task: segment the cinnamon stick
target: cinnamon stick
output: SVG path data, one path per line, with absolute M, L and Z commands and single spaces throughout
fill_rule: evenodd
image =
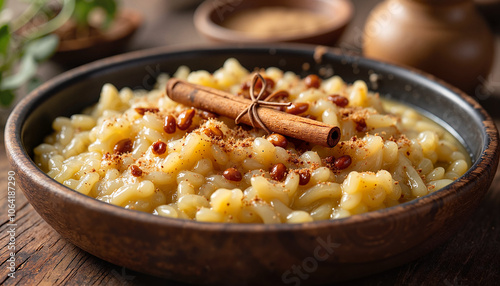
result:
M 226 92 L 212 88 L 189 83 L 179 79 L 173 78 L 168 81 L 166 91 L 167 95 L 173 100 L 182 104 L 200 109 L 235 119 L 252 104 L 251 100 L 241 97 L 236 96 Z M 330 125 L 314 120 L 280 111 L 272 108 L 264 107 L 261 106 L 257 108 L 257 113 L 262 122 L 273 132 L 319 145 L 330 147 L 334 147 L 339 141 L 341 136 L 339 127 Z M 241 122 L 251 125 L 249 111 L 245 115 L 240 118 Z

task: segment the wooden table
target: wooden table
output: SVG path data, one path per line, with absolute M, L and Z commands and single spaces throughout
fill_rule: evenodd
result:
M 2 246 L 0 265 L 0 284 L 11 285 L 57 285 L 61 284 L 80 285 L 104 284 L 109 285 L 183 285 L 138 273 L 106 262 L 84 252 L 62 238 L 36 213 L 19 189 L 16 190 L 15 200 L 16 220 L 15 240 L 16 252 L 16 267 L 15 278 L 8 277 L 9 253 L 7 246 L 10 236 L 9 230 L 7 196 L 9 166 L 6 159 L 2 130 L 0 145 L 0 198 L 1 202 L 0 209 L 1 224 L 0 234 Z M 392 285 L 396 284 L 413 285 L 497 285 L 500 278 L 500 170 L 496 176 L 491 188 L 475 214 L 468 220 L 463 222 L 463 228 L 447 242 L 430 253 L 415 261 L 391 270 L 355 281 L 346 282 L 345 285 Z M 134 50 L 155 46 L 174 45 L 204 44 L 207 42 L 197 35 L 191 20 L 193 9 L 174 11 L 162 0 L 135 1 L 129 0 L 123 4 L 144 12 L 147 16 L 145 25 L 128 48 Z M 357 16 L 338 45 L 351 49 L 360 49 L 359 38 L 367 13 L 379 1 L 375 0 L 355 1 Z M 497 58 L 492 74 L 485 84 L 487 88 L 480 101 L 495 119 L 496 123 L 500 127 L 500 64 Z M 61 72 L 61 68 L 49 62 L 42 69 L 42 76 L 47 79 Z M 497 55 L 500 55 L 500 28 L 496 27 Z

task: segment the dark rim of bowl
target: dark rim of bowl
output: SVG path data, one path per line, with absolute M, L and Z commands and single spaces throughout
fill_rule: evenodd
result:
M 467 172 L 451 184 L 435 192 L 408 202 L 388 208 L 338 219 L 295 224 L 274 224 L 212 223 L 162 217 L 140 211 L 132 210 L 100 201 L 96 199 L 79 193 L 59 183 L 40 170 L 28 154 L 23 145 L 22 136 L 25 121 L 38 104 L 52 94 L 94 73 L 115 69 L 117 66 L 130 65 L 167 54 L 200 52 L 219 53 L 249 51 L 256 53 L 268 53 L 272 51 L 277 54 L 286 52 L 294 53 L 298 56 L 307 55 L 312 57 L 316 46 L 300 44 L 277 44 L 273 45 L 225 45 L 213 47 L 166 47 L 133 52 L 104 59 L 70 70 L 48 81 L 24 97 L 11 113 L 8 119 L 5 130 L 5 146 L 11 163 L 16 165 L 19 171 L 30 175 L 31 179 L 38 184 L 51 190 L 60 197 L 79 203 L 85 208 L 101 212 L 113 216 L 124 216 L 147 224 L 164 225 L 193 229 L 202 229 L 206 231 L 245 232 L 251 232 L 260 231 L 264 232 L 283 231 L 338 227 L 343 225 L 363 223 L 374 220 L 378 220 L 397 215 L 401 216 L 410 215 L 417 209 L 430 209 L 434 200 L 443 200 L 453 195 L 459 194 L 462 187 L 472 184 L 485 173 L 477 169 L 481 166 L 488 166 L 495 162 L 499 155 L 499 134 L 494 122 L 487 112 L 473 99 L 461 91 L 434 77 L 418 70 L 408 68 L 359 57 L 352 58 L 367 66 L 375 68 L 391 69 L 400 76 L 409 77 L 434 89 L 438 89 L 442 95 L 459 99 L 464 104 L 473 111 L 483 124 L 482 130 L 486 136 L 481 153 Z M 334 49 L 329 49 L 326 54 L 338 55 Z
M 234 41 L 236 38 L 238 42 L 253 43 L 260 43 L 269 42 L 270 38 L 265 38 L 255 37 L 246 33 L 227 28 L 211 20 L 212 15 L 218 11 L 217 9 L 224 10 L 223 6 L 230 6 L 232 2 L 212 0 L 209 1 L 204 1 L 196 10 L 193 17 L 196 28 L 203 33 L 214 39 L 225 41 Z M 343 5 L 347 8 L 347 12 L 341 19 L 341 20 L 330 22 L 313 31 L 306 33 L 295 35 L 276 36 L 272 38 L 272 42 L 295 42 L 304 39 L 310 39 L 341 29 L 347 25 L 352 18 L 354 11 L 354 7 L 351 1 L 347 0 L 339 0 L 339 5 Z M 331 2 L 323 0 L 315 0 L 312 2 L 320 2 L 325 3 L 322 5 L 332 5 Z M 229 7 L 229 11 L 233 11 L 235 7 Z

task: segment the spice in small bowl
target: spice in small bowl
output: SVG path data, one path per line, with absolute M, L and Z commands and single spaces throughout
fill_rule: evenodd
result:
M 294 35 L 314 32 L 318 29 L 322 28 L 322 26 L 327 25 L 330 20 L 326 15 L 303 9 L 280 6 L 270 6 L 239 11 L 230 15 L 227 19 L 221 22 L 222 26 L 228 29 L 239 31 L 258 38 L 272 38 L 287 35 Z
M 203 2 L 195 12 L 194 21 L 196 27 L 201 34 L 212 40 L 220 42 L 243 43 L 288 42 L 296 42 L 327 45 L 333 45 L 340 37 L 353 16 L 353 6 L 349 0 L 343 0 L 323 1 L 319 0 L 307 1 L 260 0 L 248 1 L 222 1 L 213 0 Z

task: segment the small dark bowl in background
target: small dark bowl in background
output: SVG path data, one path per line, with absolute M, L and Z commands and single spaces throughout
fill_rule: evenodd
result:
M 8 158 L 18 177 L 16 181 L 34 208 L 61 236 L 86 251 L 104 260 L 138 271 L 166 278 L 190 283 L 239 285 L 290 284 L 302 280 L 292 270 L 299 266 L 308 276 L 306 283 L 319 284 L 361 277 L 400 265 L 423 255 L 448 239 L 468 219 L 490 186 L 499 161 L 498 132 L 492 119 L 478 103 L 463 93 L 424 74 L 380 62 L 339 54 L 330 50 L 323 54 L 320 63 L 314 59 L 315 47 L 289 44 L 281 46 L 230 47 L 151 50 L 113 57 L 86 65 L 65 73 L 45 83 L 22 100 L 13 111 L 6 126 L 5 141 Z M 49 177 L 37 167 L 32 158 L 33 150 L 51 130 L 51 122 L 58 116 L 69 116 L 96 102 L 103 84 L 112 83 L 118 87 L 152 88 L 157 71 L 172 73 L 181 65 L 186 65 L 194 70 L 203 69 L 213 72 L 229 57 L 237 58 L 247 69 L 274 66 L 304 75 L 330 68 L 348 83 L 360 79 L 370 84 L 370 76 L 375 72 L 379 79 L 373 88 L 383 96 L 412 106 L 449 128 L 461 141 L 471 154 L 473 165 L 466 173 L 448 186 L 427 196 L 390 208 L 342 219 L 299 224 L 272 225 L 207 223 L 161 217 L 108 204 L 83 195 L 64 186 Z
M 229 43 L 246 43 L 252 44 L 278 42 L 291 42 L 324 45 L 332 45 L 336 43 L 343 33 L 345 29 L 352 19 L 354 12 L 353 4 L 348 0 L 310 0 L 306 1 L 302 0 L 231 0 L 227 1 L 213 0 L 208 0 L 201 4 L 195 12 L 194 19 L 194 23 L 197 30 L 204 36 L 216 42 Z M 301 34 L 278 35 L 271 38 L 263 38 L 252 36 L 247 33 L 226 28 L 222 24 L 231 14 L 245 10 L 264 7 L 282 7 L 303 9 L 327 16 L 330 20 L 327 24 L 321 27 L 316 30 Z

